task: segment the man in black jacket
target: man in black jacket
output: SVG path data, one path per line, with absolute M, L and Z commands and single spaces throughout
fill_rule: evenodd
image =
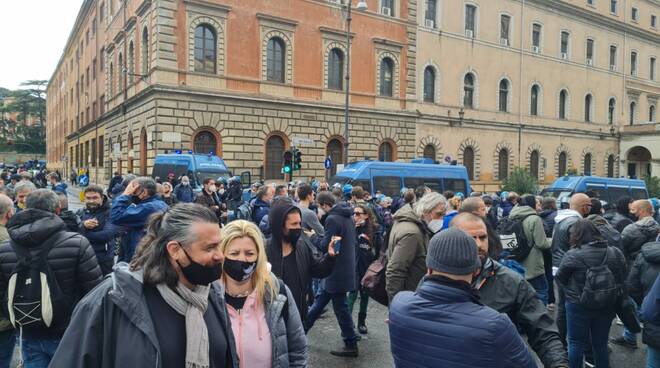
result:
M 331 274 L 335 261 L 334 244 L 330 244 L 328 251 L 325 255 L 320 254 L 318 250 L 313 246 L 309 238 L 302 232 L 301 215 L 300 209 L 296 207 L 290 199 L 282 198 L 274 201 L 270 211 L 272 237 L 267 242 L 266 250 L 268 259 L 272 266 L 272 271 L 277 277 L 282 279 L 291 291 L 303 322 L 306 318 L 311 278 L 325 278 Z
M 52 324 L 46 328 L 23 326 L 22 331 L 23 360 L 27 366 L 47 366 L 52 357 L 67 326 L 75 304 L 101 281 L 102 275 L 92 248 L 87 240 L 79 234 L 66 232 L 64 222 L 56 215 L 60 212 L 58 195 L 48 189 L 40 189 L 31 193 L 26 200 L 26 208 L 9 220 L 7 227 L 11 240 L 0 246 L 0 288 L 2 292 L 3 300 L 7 300 L 8 282 L 18 262 L 18 258 L 15 249 L 21 249 L 31 253 L 36 258 L 44 246 L 53 245 L 47 255 L 46 260 L 66 301 L 67 306 L 65 314 L 55 315 Z M 54 305 L 56 311 L 60 305 Z M 58 303 L 57 299 L 52 302 Z
M 97 185 L 90 185 L 84 189 L 85 204 L 85 208 L 81 209 L 78 214 L 80 221 L 79 232 L 88 239 L 94 250 L 103 275 L 111 274 L 114 263 L 115 247 L 114 240 L 116 235 L 121 231 L 121 227 L 115 225 L 109 220 L 110 216 L 110 211 L 109 202 L 103 194 L 103 189 Z
M 520 274 L 500 264 L 489 256 L 488 236 L 484 219 L 470 213 L 461 213 L 452 220 L 451 226 L 462 230 L 475 239 L 479 249 L 479 256 L 482 262 L 482 267 L 473 284 L 474 288 L 478 290 L 481 302 L 501 313 L 506 313 L 521 332 L 527 335 L 529 344 L 542 361 L 545 367 L 551 368 L 564 367 L 568 366 L 566 350 L 563 345 L 553 319 L 542 302 L 538 298 L 534 289 Z
M 206 178 L 203 182 L 203 188 L 196 198 L 194 203 L 199 204 L 212 210 L 216 215 L 220 222 L 222 215 L 222 204 L 216 192 L 216 181 L 211 178 Z

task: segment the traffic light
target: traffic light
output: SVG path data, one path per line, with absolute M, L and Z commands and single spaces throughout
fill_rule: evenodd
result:
M 299 149 L 295 148 L 294 149 L 294 167 L 293 165 L 294 170 L 301 170 L 302 157 L 302 153 Z
M 288 174 L 292 172 L 292 167 L 293 169 L 292 162 L 292 152 L 290 151 L 285 151 L 283 155 L 283 163 L 282 172 L 286 174 Z

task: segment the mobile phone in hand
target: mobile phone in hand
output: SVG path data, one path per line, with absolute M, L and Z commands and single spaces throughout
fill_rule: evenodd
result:
M 334 250 L 336 254 L 340 253 L 341 249 L 341 241 L 336 241 L 334 244 Z

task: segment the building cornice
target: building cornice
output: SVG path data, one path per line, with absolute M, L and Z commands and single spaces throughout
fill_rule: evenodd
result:
M 337 36 L 345 38 L 346 36 L 346 31 L 331 28 L 324 26 L 319 26 L 319 28 L 318 28 L 320 32 L 326 34 L 330 34 L 334 36 Z M 351 39 L 355 37 L 355 33 L 351 31 L 350 35 Z
M 373 42 L 376 44 L 394 47 L 401 48 L 405 47 L 406 45 L 402 43 L 390 40 L 379 38 L 372 38 Z
M 218 11 L 225 14 L 231 11 L 231 7 L 226 5 L 218 4 L 202 0 L 184 0 L 186 7 L 190 6 L 205 9 L 205 10 Z
M 130 32 L 137 22 L 137 17 L 135 16 L 131 16 L 127 21 L 125 27 L 125 31 L 126 33 Z
M 291 27 L 295 27 L 298 25 L 298 21 L 288 19 L 270 15 L 268 14 L 261 13 L 257 13 L 256 15 L 259 20 L 262 21 L 268 21 L 287 25 Z
M 136 11 L 136 14 L 141 17 L 150 9 L 151 5 L 151 0 L 144 0 L 138 7 Z

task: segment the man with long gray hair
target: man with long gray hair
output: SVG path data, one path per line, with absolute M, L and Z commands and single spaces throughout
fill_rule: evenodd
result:
M 222 284 L 215 281 L 221 278 L 224 256 L 220 249 L 221 238 L 215 214 L 209 209 L 197 204 L 179 203 L 165 212 L 152 215 L 132 264 L 120 263 L 115 266 L 112 278 L 108 278 L 97 288 L 82 299 L 51 363 L 50 368 L 117 367 L 209 367 L 238 368 L 238 359 L 231 329 L 227 324 L 228 319 Z
M 405 290 L 414 291 L 427 270 L 426 263 L 426 255 L 429 238 L 442 227 L 442 221 L 447 209 L 447 201 L 445 197 L 435 191 L 424 195 L 414 205 L 410 204 L 405 205 L 394 214 L 394 223 L 389 237 L 388 250 L 388 263 L 386 271 L 386 290 L 391 301 L 398 292 Z
M 46 367 L 51 359 L 67 326 L 76 303 L 80 298 L 100 283 L 102 275 L 92 248 L 87 240 L 79 234 L 66 231 L 64 222 L 58 217 L 60 210 L 60 202 L 56 193 L 49 189 L 38 189 L 29 194 L 25 201 L 25 209 L 11 218 L 7 224 L 11 241 L 0 245 L 0 289 L 7 293 L 9 316 L 16 327 L 21 326 L 23 360 L 28 367 Z M 44 303 L 50 301 L 52 316 L 47 313 L 38 314 L 21 307 L 20 300 L 31 307 L 41 305 L 39 310 L 43 311 L 48 309 Z M 29 292 L 35 290 L 37 284 L 42 293 L 49 290 L 48 298 L 32 300 Z M 33 266 L 46 277 L 38 278 L 30 277 Z M 43 258 L 47 266 L 41 263 Z

